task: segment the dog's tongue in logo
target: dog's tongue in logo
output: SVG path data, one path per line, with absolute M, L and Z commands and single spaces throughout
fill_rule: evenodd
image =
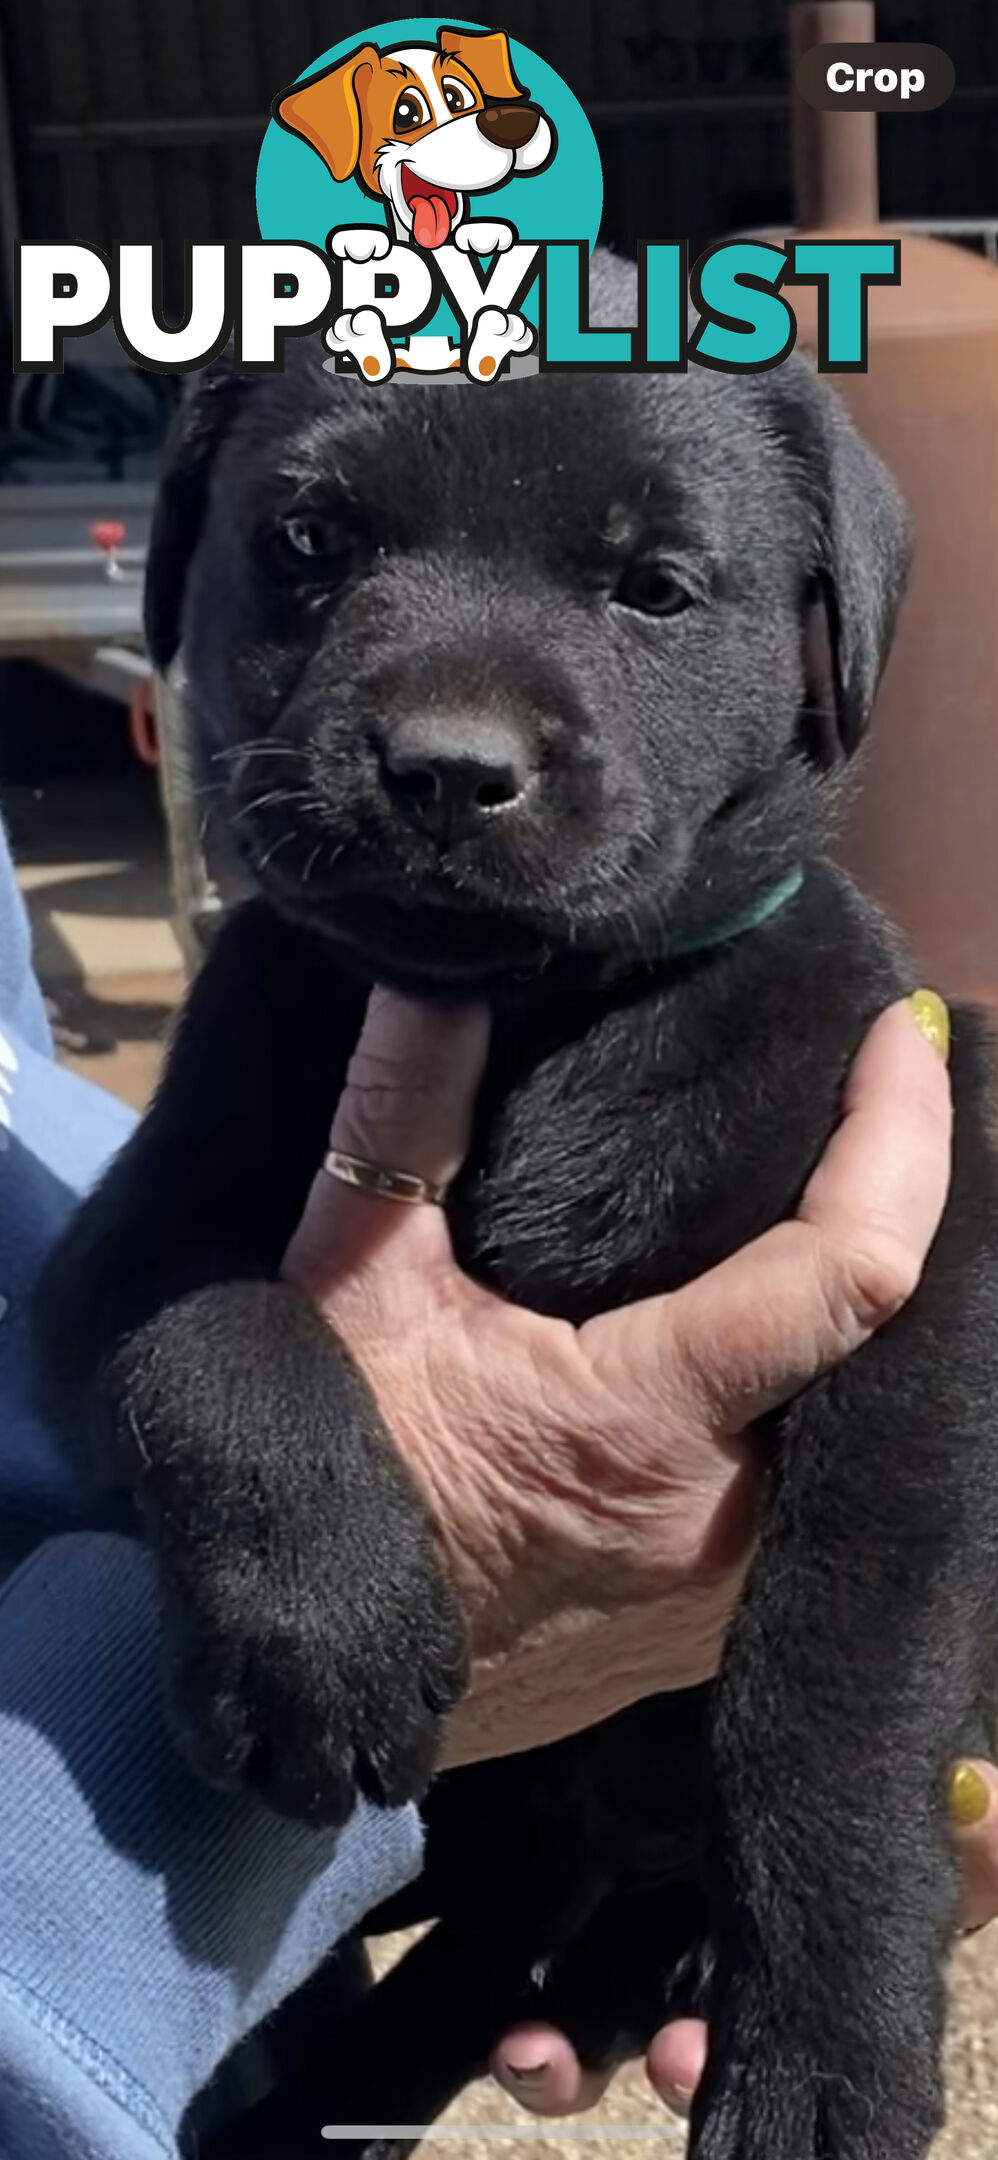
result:
M 402 190 L 413 214 L 413 235 L 418 246 L 425 249 L 436 249 L 446 243 L 458 206 L 456 192 L 434 185 L 414 173 L 410 167 L 404 166 L 401 171 Z

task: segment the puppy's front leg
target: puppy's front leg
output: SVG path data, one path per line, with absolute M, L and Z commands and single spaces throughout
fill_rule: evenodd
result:
M 943 1963 L 953 1932 L 955 1900 L 943 1804 L 945 1778 L 982 1680 L 993 1616 L 998 1519 L 995 1467 L 995 1248 L 967 1255 L 970 1184 L 965 1171 L 919 1294 L 856 1358 L 801 1396 L 781 1423 L 781 1460 L 774 1505 L 744 1602 L 735 1620 L 718 1690 L 713 1737 L 716 1814 L 713 1829 L 715 1962 L 709 2067 L 695 2108 L 694 2160 L 921 2160 L 942 2117 L 939 2053 L 944 2011 Z M 976 1202 L 986 1204 L 991 1170 L 982 1170 Z
M 312 1308 L 278 1277 L 282 1255 L 304 1205 L 363 1017 L 364 993 L 340 976 L 321 944 L 251 904 L 222 933 L 194 990 L 153 1108 L 56 1250 L 41 1281 L 36 1308 L 40 1361 L 51 1405 L 76 1443 L 84 1435 L 95 1480 L 128 1489 L 156 1553 L 165 1592 L 169 1683 L 175 1718 L 195 1767 L 216 1781 L 249 1780 L 276 1806 L 315 1821 L 342 1822 L 352 1809 L 356 1785 L 388 1803 L 417 1794 L 429 1776 L 440 1715 L 461 1688 L 464 1648 L 459 1618 L 437 1566 L 423 1509 L 361 1377 Z

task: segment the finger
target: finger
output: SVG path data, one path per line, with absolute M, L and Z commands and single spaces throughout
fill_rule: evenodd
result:
M 961 1922 L 964 1928 L 976 1929 L 998 1917 L 998 1770 L 987 1761 L 975 1760 L 957 1764 L 951 1777 L 948 1792 L 950 1822 L 961 1887 Z
M 950 1092 L 937 1027 L 924 1008 L 932 994 L 923 991 L 883 1012 L 870 1030 L 846 1080 L 842 1119 L 804 1194 L 798 1217 L 847 1244 L 859 1229 L 898 1248 L 902 1274 L 914 1268 L 919 1274 L 939 1223 L 948 1188 L 952 1114 Z M 934 1002 L 945 1019 L 946 1008 L 937 997 Z M 890 1304 L 890 1294 L 872 1302 Z
M 524 2108 L 539 2115 L 559 2116 L 581 2112 L 596 2105 L 611 2081 L 611 2073 L 584 2072 L 568 2039 L 556 2029 L 541 2023 L 525 2023 L 511 2030 L 493 2051 L 489 2064 L 492 2075 Z
M 444 1185 L 457 1173 L 469 1145 L 475 1098 L 487 1055 L 490 1016 L 484 1005 L 433 1006 L 377 988 L 372 995 L 330 1132 L 331 1148 Z M 431 1204 L 408 1205 L 349 1187 L 322 1170 L 312 1185 L 303 1218 L 286 1256 L 284 1273 L 319 1300 L 332 1283 L 388 1245 L 408 1261 L 445 1256 L 450 1251 L 443 1210 Z
M 650 2045 L 646 2058 L 647 2073 L 656 2092 L 675 2113 L 686 2117 L 705 2065 L 707 2049 L 707 2027 L 702 2021 L 687 2019 L 674 2021 L 661 2028 Z
M 475 1096 L 484 1066 L 489 1034 L 489 1009 L 482 1004 L 432 1005 L 377 988 L 372 992 L 364 1024 L 333 1122 L 331 1145 L 434 1180 L 447 1181 L 457 1173 L 469 1144 Z
M 945 1068 L 904 1001 L 882 1013 L 870 1031 L 847 1080 L 841 1121 L 804 1193 L 797 1218 L 776 1227 L 681 1291 L 590 1323 L 581 1333 L 592 1354 L 645 1377 L 645 1384 L 671 1397 L 688 1417 L 704 1419 L 713 1431 L 735 1433 L 852 1352 L 893 1315 L 914 1291 L 942 1214 L 950 1173 L 951 1103 Z

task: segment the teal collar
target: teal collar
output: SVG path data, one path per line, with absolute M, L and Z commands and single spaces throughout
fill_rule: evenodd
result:
M 804 868 L 798 864 L 780 880 L 764 890 L 743 910 L 699 931 L 677 940 L 669 949 L 669 958 L 684 958 L 732 941 L 764 924 L 798 894 L 804 882 Z

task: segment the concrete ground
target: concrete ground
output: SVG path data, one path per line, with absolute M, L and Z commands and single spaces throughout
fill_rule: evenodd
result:
M 121 779 L 4 790 L 3 803 L 33 925 L 37 963 L 50 1004 L 60 1056 L 67 1064 L 139 1107 L 147 1100 L 160 1064 L 164 1039 L 184 986 L 180 956 L 169 922 L 168 884 L 155 792 L 147 774 L 136 772 Z M 953 2004 L 948 2047 L 949 2121 L 931 2160 L 998 2160 L 998 1926 L 959 1947 L 953 1964 Z M 638 2068 L 621 2077 L 595 2114 L 576 2125 L 593 2160 L 644 2160 L 654 2132 L 658 2151 L 682 2153 L 685 2137 L 651 2095 Z M 487 2160 L 497 2150 L 492 2125 L 516 2127 L 515 2150 L 522 2160 L 536 2160 L 581 2142 L 568 2125 L 537 2126 L 501 2091 L 483 2083 L 466 2094 L 444 2119 L 454 2132 L 446 2147 L 464 2160 Z M 379 1963 L 399 1950 L 398 1944 L 376 1946 Z
M 166 1032 L 184 988 L 179 949 L 170 926 L 168 880 L 155 782 L 139 769 L 119 777 L 57 783 L 38 788 L 10 787 L 3 790 L 3 805 L 32 927 L 36 964 L 47 999 L 60 1057 L 65 1063 L 139 1108 L 147 1101 L 159 1069 Z

